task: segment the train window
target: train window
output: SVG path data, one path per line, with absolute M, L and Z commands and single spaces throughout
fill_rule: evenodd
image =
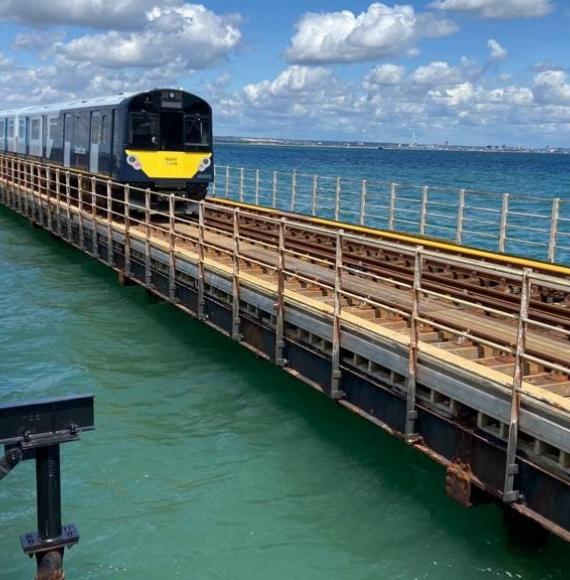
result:
M 14 119 L 10 119 L 8 125 L 8 136 L 9 138 L 13 138 L 15 134 L 15 124 Z
M 38 119 L 33 119 L 31 123 L 31 139 L 34 140 L 39 140 L 40 138 L 40 120 Z
M 23 139 L 25 135 L 25 121 L 22 117 L 22 119 L 19 119 L 18 126 L 18 136 Z
M 155 114 L 138 112 L 133 112 L 129 114 L 129 142 L 132 147 L 158 149 L 160 137 L 160 120 L 159 115 Z
M 198 115 L 186 115 L 184 121 L 184 142 L 186 146 L 199 145 L 210 145 L 210 123 L 209 119 L 201 117 Z
M 5 133 L 5 121 L 6 120 L 2 119 L 0 121 L 0 138 L 2 138 L 3 140 Z
M 101 117 L 100 132 L 100 143 L 105 143 L 106 141 L 106 125 L 107 117 L 104 113 Z

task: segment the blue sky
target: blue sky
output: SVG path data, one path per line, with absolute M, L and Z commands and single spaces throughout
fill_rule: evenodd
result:
M 569 0 L 402 0 L 398 3 L 332 0 L 290 1 L 280 4 L 250 0 L 215 0 L 201 4 L 175 0 L 0 0 L 0 82 L 11 91 L 3 91 L 1 107 L 9 107 L 160 86 L 182 86 L 211 100 L 214 107 L 216 132 L 221 135 L 408 141 L 413 133 L 422 142 L 570 146 Z

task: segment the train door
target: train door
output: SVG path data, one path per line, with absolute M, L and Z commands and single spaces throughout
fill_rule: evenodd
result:
M 48 158 L 47 151 L 47 137 L 48 123 L 49 123 L 47 115 L 43 115 L 41 119 L 42 119 L 41 151 L 40 155 L 44 158 Z
M 93 173 L 99 173 L 99 158 L 102 129 L 101 116 L 99 112 L 91 112 L 90 137 L 89 156 L 89 171 Z
M 72 113 L 65 113 L 64 116 L 63 146 L 63 163 L 64 167 L 70 167 L 71 161 L 71 152 L 72 130 L 73 123 L 72 122 Z
M 72 143 L 71 150 L 71 166 L 77 168 L 89 170 L 89 158 L 88 154 L 89 142 L 90 116 L 88 110 L 82 110 L 73 115 Z

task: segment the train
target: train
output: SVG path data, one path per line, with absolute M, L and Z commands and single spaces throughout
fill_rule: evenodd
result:
M 192 200 L 203 200 L 214 177 L 212 125 L 212 108 L 205 100 L 191 93 L 177 89 L 154 89 L 149 91 L 80 100 L 64 103 L 30 107 L 0 112 L 0 152 L 37 159 L 48 164 L 85 172 L 121 183 L 164 193 L 170 193 Z

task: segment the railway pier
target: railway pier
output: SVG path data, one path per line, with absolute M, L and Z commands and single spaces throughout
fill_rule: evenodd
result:
M 177 215 L 174 197 L 7 155 L 0 155 L 0 202 L 116 271 L 121 279 L 134 282 L 264 357 L 349 409 L 442 464 L 447 469 L 447 492 L 467 507 L 484 498 L 504 504 L 507 508 L 570 542 L 570 364 L 568 346 L 570 331 L 570 268 L 551 262 L 543 262 L 387 231 L 217 197 L 197 203 L 193 215 Z

